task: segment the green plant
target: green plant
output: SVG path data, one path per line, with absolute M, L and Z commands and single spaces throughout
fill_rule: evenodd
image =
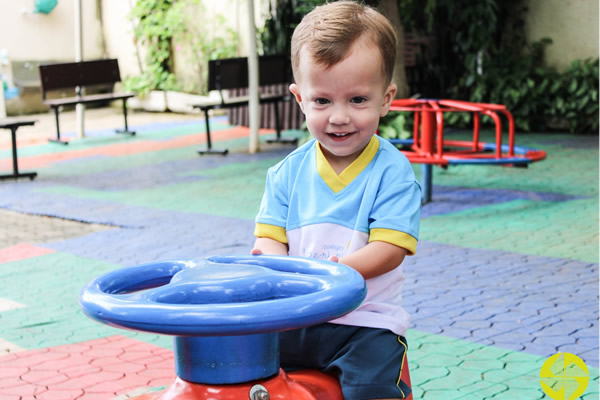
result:
M 209 15 L 202 2 L 195 0 L 195 5 L 192 9 L 188 8 L 177 8 L 179 21 L 187 28 L 176 32 L 174 39 L 178 45 L 176 48 L 181 50 L 185 55 L 186 65 L 193 67 L 195 71 L 193 78 L 184 88 L 185 91 L 202 94 L 207 94 L 206 82 L 208 77 L 208 61 L 210 60 L 233 57 L 238 55 L 238 37 L 235 31 L 227 25 L 224 15 Z
M 576 60 L 564 72 L 559 73 L 554 70 L 541 70 L 537 89 L 538 93 L 546 99 L 543 112 L 547 124 L 551 128 L 567 128 L 571 133 L 591 132 L 598 133 L 599 121 L 599 59 L 589 60 Z
M 531 44 L 526 41 L 524 17 L 527 11 L 522 0 L 485 0 L 474 2 L 462 0 L 398 0 L 403 24 L 408 31 L 422 32 L 435 38 L 434 56 L 428 61 L 439 73 L 442 91 L 436 96 L 479 102 L 504 104 L 513 113 L 517 130 L 524 131 L 548 129 L 548 125 L 573 132 L 596 130 L 598 126 L 598 61 L 575 61 L 571 67 L 562 73 L 544 65 L 544 49 L 553 42 L 548 37 Z M 448 125 L 465 126 L 471 123 L 471 115 L 467 113 L 448 113 L 444 118 Z M 483 119 L 484 123 L 491 120 Z
M 270 16 L 266 21 L 264 26 L 260 31 L 260 40 L 264 54 L 290 54 L 290 47 L 291 39 L 294 29 L 300 22 L 303 16 L 305 15 L 316 6 L 324 4 L 327 0 L 277 0 L 275 8 L 273 8 L 273 2 L 269 3 Z
M 126 89 L 143 95 L 154 89 L 167 90 L 177 89 L 178 87 L 176 79 L 172 72 L 171 57 L 172 50 L 171 41 L 176 32 L 182 28 L 181 24 L 173 18 L 172 9 L 176 3 L 172 0 L 138 0 L 132 10 L 130 15 L 136 22 L 134 33 L 136 40 L 146 48 L 146 66 L 140 75 L 126 78 L 124 84 Z
M 412 118 L 408 117 L 413 113 L 401 112 L 397 112 L 393 113 L 389 113 L 381 119 L 378 130 L 381 137 L 388 139 L 407 139 L 412 137 Z
M 206 13 L 201 0 L 137 0 L 129 17 L 136 21 L 134 33 L 136 39 L 146 50 L 145 67 L 139 75 L 125 78 L 124 84 L 127 89 L 143 95 L 152 90 L 180 90 L 183 86 L 176 77 L 173 71 L 173 40 L 179 41 L 190 48 L 190 64 L 196 66 L 198 72 L 196 82 L 206 82 L 206 66 L 209 59 L 231 57 L 237 53 L 237 37 L 234 31 L 224 25 L 224 17 L 220 15 L 209 18 L 205 17 Z M 189 91 L 205 91 L 201 85 L 192 85 Z
M 488 64 L 483 73 L 479 74 L 466 73 L 455 89 L 458 93 L 462 93 L 459 98 L 466 98 L 471 101 L 477 102 L 503 104 L 511 111 L 515 119 L 516 128 L 521 131 L 530 131 L 532 127 L 538 125 L 536 119 L 544 105 L 545 100 L 538 89 L 537 84 L 539 71 L 544 70 L 543 63 L 543 49 L 552 42 L 546 38 L 530 45 L 523 44 L 523 50 L 518 54 L 510 49 L 501 48 L 496 51 L 495 62 Z M 449 125 L 463 126 L 471 122 L 471 114 L 450 113 L 447 120 Z M 492 119 L 483 119 L 483 123 Z

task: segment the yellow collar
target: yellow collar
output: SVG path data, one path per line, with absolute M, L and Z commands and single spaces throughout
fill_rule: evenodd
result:
M 331 166 L 324 155 L 318 141 L 316 143 L 316 155 L 317 171 L 321 177 L 334 193 L 338 193 L 354 180 L 366 167 L 374 159 L 379 147 L 379 142 L 377 138 L 373 136 L 361 154 L 347 167 L 338 175 Z

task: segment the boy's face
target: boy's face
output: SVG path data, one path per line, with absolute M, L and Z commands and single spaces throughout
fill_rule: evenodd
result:
M 359 38 L 352 46 L 347 57 L 329 69 L 317 64 L 306 50 L 302 50 L 297 71 L 297 83 L 289 86 L 305 115 L 308 129 L 319 142 L 324 154 L 332 166 L 346 167 L 358 157 L 376 131 L 380 117 L 386 115 L 396 92 L 396 86 L 392 84 L 388 85 L 382 73 L 381 56 L 378 48 L 365 38 Z

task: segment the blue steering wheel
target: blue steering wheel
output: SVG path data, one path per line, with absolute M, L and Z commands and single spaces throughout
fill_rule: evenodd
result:
M 245 335 L 279 331 L 316 324 L 340 317 L 357 307 L 366 296 L 366 285 L 360 274 L 352 268 L 334 262 L 287 256 L 215 256 L 199 261 L 164 261 L 116 270 L 103 275 L 92 281 L 80 293 L 80 303 L 85 314 L 91 318 L 103 323 L 126 329 L 178 336 L 212 336 Z

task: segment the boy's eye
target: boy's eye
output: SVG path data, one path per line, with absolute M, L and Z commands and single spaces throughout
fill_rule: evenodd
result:
M 330 101 L 324 98 L 318 98 L 314 100 L 317 104 L 322 105 L 328 104 L 329 102 Z
M 351 99 L 351 103 L 357 104 L 361 104 L 367 101 L 368 100 L 364 97 L 360 96 L 356 96 Z

